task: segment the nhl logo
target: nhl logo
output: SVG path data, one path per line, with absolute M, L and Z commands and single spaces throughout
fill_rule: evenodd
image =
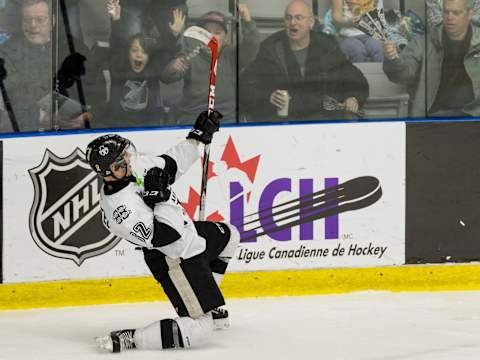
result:
M 85 154 L 78 148 L 65 158 L 58 157 L 47 149 L 40 165 L 29 170 L 34 186 L 35 197 L 30 212 L 30 231 L 35 242 L 41 250 L 53 256 L 72 260 L 79 266 L 88 258 L 98 256 L 111 250 L 121 239 L 109 233 L 102 223 L 99 201 L 100 179 L 85 160 Z

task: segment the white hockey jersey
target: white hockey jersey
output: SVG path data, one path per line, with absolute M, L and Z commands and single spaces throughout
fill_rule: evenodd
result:
M 192 221 L 187 215 L 173 191 L 167 201 L 156 204 L 153 210 L 143 202 L 142 195 L 144 190 L 143 181 L 146 172 L 153 167 L 165 168 L 166 162 L 162 157 L 143 154 L 138 154 L 131 164 L 135 181 L 118 191 L 111 194 L 105 194 L 105 185 L 103 185 L 100 194 L 100 203 L 102 211 L 102 218 L 104 226 L 112 233 L 138 246 L 151 248 L 156 248 L 166 255 L 172 258 L 190 258 L 204 251 L 206 247 L 206 242 L 204 238 L 199 236 Z M 175 176 L 175 180 L 182 176 L 199 157 L 196 140 L 186 140 L 169 149 L 165 154 L 172 158 L 176 162 L 177 170 Z M 164 246 L 157 247 L 152 244 L 154 237 L 154 218 L 159 223 L 165 224 L 174 229 L 180 235 L 179 239 Z

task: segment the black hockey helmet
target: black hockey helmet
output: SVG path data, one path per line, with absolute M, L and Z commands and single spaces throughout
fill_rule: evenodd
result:
M 129 140 L 116 134 L 108 134 L 97 138 L 90 142 L 86 150 L 86 160 L 90 165 L 94 171 L 104 177 L 113 175 L 111 168 L 110 168 L 112 164 L 116 163 L 121 166 L 126 166 L 124 158 L 125 153 L 129 147 L 134 147 Z

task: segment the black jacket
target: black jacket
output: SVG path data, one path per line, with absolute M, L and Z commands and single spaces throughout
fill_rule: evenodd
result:
M 312 115 L 318 115 L 320 119 L 323 112 L 323 96 L 327 95 L 342 102 L 349 97 L 356 97 L 361 107 L 369 96 L 369 87 L 367 81 L 359 69 L 349 62 L 341 51 L 334 37 L 321 33 L 311 31 L 311 41 L 308 51 L 305 76 L 301 75 L 300 68 L 294 54 L 290 49 L 286 32 L 282 30 L 272 35 L 262 42 L 257 58 L 246 69 L 240 79 L 240 100 L 241 110 L 247 113 L 255 121 L 270 120 L 275 119 L 277 110 L 269 101 L 271 95 L 276 89 L 288 90 L 291 97 L 289 109 L 289 118 L 301 119 L 312 118 Z
M 35 45 L 26 40 L 24 36 L 15 37 L 0 47 L 0 57 L 5 58 L 5 66 L 8 73 L 5 84 L 19 127 L 20 131 L 37 131 L 45 126 L 49 131 L 50 117 L 41 124 L 39 120 L 40 107 L 52 102 L 48 98 L 54 87 L 54 77 L 52 77 L 52 65 L 55 72 L 64 76 L 58 76 L 60 88 L 60 93 L 80 104 L 81 97 L 75 84 L 74 79 L 78 78 L 82 82 L 83 98 L 87 106 L 91 105 L 94 98 L 101 96 L 95 85 L 95 80 L 101 73 L 101 69 L 96 62 L 93 53 L 79 40 L 73 39 L 74 48 L 80 58 L 85 59 L 84 63 L 76 57 L 71 57 L 66 37 L 63 30 L 59 32 L 58 47 L 53 49 L 53 53 L 58 52 L 58 57 L 52 58 L 52 41 L 42 45 Z M 62 101 L 59 99 L 60 113 L 62 112 L 61 105 Z M 51 111 L 50 106 L 47 113 Z
M 136 73 L 132 70 L 128 59 L 112 59 L 111 70 L 111 96 L 110 103 L 107 107 L 105 115 L 101 120 L 100 127 L 132 127 L 159 126 L 165 119 L 165 114 L 164 109 L 161 103 L 160 90 L 158 75 L 158 61 L 154 56 L 150 56 L 150 61 L 141 73 Z

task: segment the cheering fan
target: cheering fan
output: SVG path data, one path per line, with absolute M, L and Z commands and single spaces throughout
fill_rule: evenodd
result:
M 361 14 L 358 21 L 355 23 L 355 27 L 370 36 L 380 41 L 384 41 L 388 40 L 387 33 L 387 26 L 385 18 L 383 9 L 379 9 L 375 8 L 375 9 L 369 11 Z
M 355 23 L 355 27 L 373 38 L 383 42 L 390 41 L 388 35 L 387 24 L 383 8 L 377 8 L 377 1 L 373 0 L 366 0 L 359 6 L 355 6 L 351 11 L 358 20 Z

